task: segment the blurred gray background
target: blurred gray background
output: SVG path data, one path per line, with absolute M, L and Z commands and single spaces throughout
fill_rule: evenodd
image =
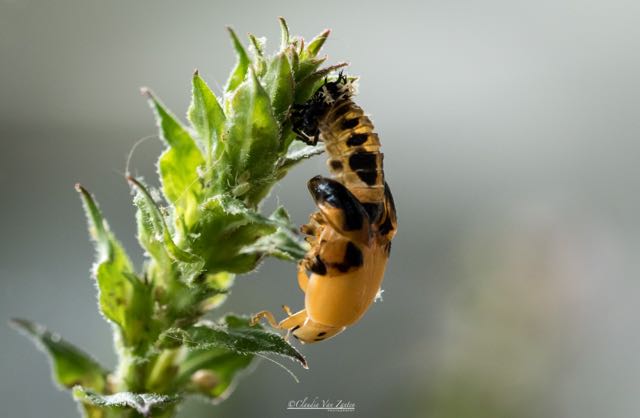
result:
M 359 417 L 632 417 L 640 415 L 639 245 L 640 105 L 640 2 L 619 0 L 466 1 L 310 2 L 188 1 L 0 0 L 0 342 L 0 404 L 5 417 L 74 417 L 77 411 L 69 395 L 52 387 L 46 358 L 5 323 L 12 316 L 27 317 L 46 324 L 108 365 L 114 365 L 110 328 L 97 313 L 94 285 L 88 275 L 93 255 L 74 182 L 81 182 L 97 196 L 112 228 L 138 263 L 143 259 L 134 237 L 134 213 L 124 175 L 126 155 L 137 140 L 156 133 L 152 115 L 137 89 L 149 85 L 176 114 L 183 116 L 189 102 L 191 73 L 195 67 L 218 93 L 235 59 L 224 26 L 267 37 L 272 51 L 279 43 L 278 15 L 287 17 L 292 32 L 310 38 L 327 27 L 334 31 L 324 50 L 331 62 L 350 60 L 350 73 L 361 75 L 358 103 L 371 114 L 382 140 L 388 179 L 396 198 L 401 223 L 384 284 L 384 302 L 374 304 L 360 324 L 330 342 L 302 347 L 311 365 L 309 372 L 285 361 L 301 380 L 298 385 L 278 366 L 264 361 L 241 382 L 232 397 L 216 407 L 190 400 L 180 417 L 240 416 L 244 417 L 325 416 L 323 412 L 286 411 L 288 402 L 306 397 L 354 402 Z M 295 282 L 295 265 L 269 260 L 254 275 L 239 278 L 224 309 L 245 314 L 287 303 L 298 309 L 303 300 Z M 314 209 L 305 187 L 306 179 L 326 171 L 321 156 L 297 168 L 275 189 L 264 210 L 273 209 L 277 198 L 301 224 Z M 132 159 L 132 172 L 154 180 L 154 163 L 161 148 L 157 138 L 140 144 Z

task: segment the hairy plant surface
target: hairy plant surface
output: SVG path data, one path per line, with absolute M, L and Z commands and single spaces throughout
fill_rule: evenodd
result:
M 322 146 L 306 146 L 295 139 L 289 118 L 292 105 L 305 102 L 320 86 L 327 74 L 344 64 L 321 68 L 325 59 L 317 56 L 329 34 L 327 30 L 306 44 L 300 37 L 290 37 L 286 22 L 281 19 L 282 39 L 278 53 L 265 55 L 264 41 L 251 35 L 248 53 L 232 29 L 228 29 L 238 60 L 219 99 L 196 71 L 193 76 L 192 99 L 187 115 L 189 126 L 183 125 L 148 89 L 142 89 L 156 117 L 160 135 L 166 146 L 157 163 L 162 193 L 152 190 L 140 179 L 128 177 L 137 213 L 137 237 L 146 257 L 143 266 L 135 267 L 108 225 L 93 196 L 81 185 L 76 186 L 83 203 L 97 256 L 92 271 L 98 290 L 99 308 L 104 318 L 112 325 L 118 364 L 115 370 L 108 370 L 86 353 L 40 325 L 19 318 L 12 321 L 14 326 L 29 336 L 50 356 L 54 380 L 60 387 L 70 390 L 86 418 L 149 417 L 171 417 L 184 396 L 199 395 L 217 403 L 229 394 L 239 373 L 248 368 L 257 356 L 276 354 L 290 358 L 306 367 L 305 357 L 278 335 L 250 323 L 248 317 L 219 313 L 217 322 L 202 320 L 202 316 L 223 304 L 236 275 L 251 272 L 267 255 L 297 262 L 308 250 L 282 206 L 266 216 L 259 211 L 259 205 L 277 182 L 298 162 L 322 152 Z

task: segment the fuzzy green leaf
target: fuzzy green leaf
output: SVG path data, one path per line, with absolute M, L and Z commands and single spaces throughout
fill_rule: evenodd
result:
M 233 46 L 237 55 L 237 63 L 228 80 L 225 91 L 229 92 L 235 90 L 245 79 L 249 68 L 250 60 L 248 55 L 244 47 L 235 33 L 232 28 L 228 27 L 227 29 L 232 39 Z
M 165 395 L 150 393 L 142 393 L 120 392 L 110 395 L 101 395 L 77 385 L 73 390 L 74 397 L 81 402 L 102 407 L 111 408 L 128 408 L 133 409 L 145 417 L 150 417 L 154 409 L 166 407 L 180 400 L 180 397 L 176 395 Z
M 319 69 L 322 64 L 326 61 L 326 57 L 322 58 L 308 58 L 304 59 L 300 56 L 297 70 L 295 73 L 295 77 L 297 85 L 296 88 L 297 89 L 300 83 L 301 83 L 308 77 Z
M 58 335 L 50 332 L 40 325 L 24 319 L 13 319 L 10 324 L 29 337 L 39 346 L 48 353 L 52 366 L 53 378 L 60 385 L 66 388 L 71 388 L 76 385 L 82 385 L 97 391 L 101 391 L 105 388 L 107 371 L 102 368 L 97 362 L 87 354 L 64 340 Z
M 175 243 L 161 211 L 143 184 L 132 177 L 127 177 L 134 191 L 134 203 L 138 209 L 137 215 L 138 221 L 139 236 L 141 243 L 153 258 L 155 266 L 161 269 L 159 278 L 165 281 L 177 274 L 176 268 L 181 272 L 186 284 L 191 284 L 192 280 L 200 274 L 204 263 L 202 258 L 178 247 Z
M 235 273 L 246 273 L 255 268 L 263 255 L 257 254 L 241 253 L 242 248 L 253 243 L 261 236 L 275 232 L 276 227 L 272 222 L 249 209 L 242 202 L 235 198 L 227 195 L 220 195 L 212 198 L 203 204 L 202 215 L 198 224 L 194 227 L 193 234 L 194 238 L 190 245 L 192 252 L 202 257 L 205 261 L 205 270 L 212 274 L 224 271 Z M 224 245 L 218 244 L 224 241 Z M 217 251 L 211 251 L 213 247 Z
M 320 154 L 325 151 L 325 147 L 323 143 L 320 143 L 316 145 L 306 145 L 300 141 L 296 141 L 289 147 L 286 155 L 278 161 L 277 166 L 278 171 L 284 174 L 298 163 L 304 160 Z
M 143 282 L 135 276 L 131 263 L 123 248 L 110 231 L 108 226 L 91 194 L 79 185 L 75 186 L 80 193 L 89 223 L 90 234 L 96 244 L 97 260 L 94 266 L 94 274 L 97 281 L 99 293 L 99 306 L 105 317 L 117 325 L 122 332 L 125 345 L 137 347 L 144 341 L 147 335 L 145 322 L 150 315 L 151 303 L 150 293 Z
M 187 131 L 148 90 L 144 91 L 155 114 L 161 137 L 169 147 L 163 152 L 158 163 L 164 194 L 168 200 L 175 205 L 177 217 L 188 228 L 195 220 L 197 216 L 197 209 L 202 193 L 202 185 L 198 173 L 198 168 L 204 165 L 204 159 L 200 150 L 191 136 Z
M 162 243 L 168 254 L 176 261 L 193 264 L 200 264 L 202 259 L 179 248 L 174 242 L 160 210 L 151 196 L 142 183 L 131 177 L 127 178 L 132 185 L 136 193 L 134 198 L 134 202 L 149 221 L 146 227 L 150 228 L 150 232 L 157 243 Z
M 259 38 L 252 34 L 249 34 L 249 38 L 251 43 L 251 45 L 257 58 L 264 58 L 264 50 L 266 43 L 266 38 Z
M 183 386 L 190 381 L 187 387 L 188 391 L 201 394 L 216 402 L 223 400 L 232 392 L 235 382 L 241 373 L 249 367 L 255 356 L 251 354 L 241 354 L 229 349 L 212 347 L 205 350 L 190 350 L 181 363 L 178 375 L 178 385 Z M 236 322 L 227 322 L 227 326 L 231 328 L 243 328 L 249 326 L 248 321 L 242 317 Z M 187 333 L 184 338 L 189 338 Z
M 207 312 L 220 306 L 226 299 L 228 295 L 228 290 L 233 284 L 235 280 L 235 275 L 228 272 L 222 272 L 215 274 L 208 274 L 206 277 L 206 287 L 210 289 L 217 289 L 218 291 L 216 294 L 210 295 L 205 299 L 200 302 L 200 308 L 201 312 Z
M 271 234 L 262 236 L 254 243 L 245 247 L 240 251 L 243 253 L 255 253 L 273 256 L 288 261 L 296 261 L 302 259 L 305 255 L 309 248 L 307 243 L 301 238 L 290 221 L 289 216 L 284 208 L 285 207 L 279 206 L 269 219 L 273 221 L 277 228 L 275 232 Z
M 316 57 L 319 52 L 329 36 L 331 31 L 327 29 L 310 41 L 308 45 L 305 49 L 302 55 L 302 59 Z
M 164 245 L 164 220 L 155 203 L 145 188 L 136 180 L 129 176 L 128 178 L 134 192 L 133 203 L 137 210 L 136 215 L 139 244 L 147 251 L 149 256 L 165 270 L 171 269 L 172 261 Z
M 202 274 L 197 276 L 188 283 L 180 281 L 176 281 L 169 283 L 169 287 L 167 292 L 163 296 L 158 298 L 158 302 L 163 304 L 166 308 L 165 312 L 171 323 L 180 326 L 193 324 L 196 320 L 206 312 L 214 308 L 224 301 L 229 293 L 228 289 L 231 285 L 233 281 L 233 275 L 226 272 L 222 272 L 215 274 Z
M 256 206 L 261 198 L 257 193 L 251 193 L 247 195 L 248 191 L 261 191 L 261 185 L 273 185 L 273 166 L 278 157 L 278 152 L 280 144 L 279 127 L 274 115 L 269 96 L 252 71 L 249 79 L 238 88 L 231 102 L 232 114 L 227 120 L 226 146 L 223 160 L 219 163 L 220 169 L 225 171 L 226 177 L 222 178 L 222 187 L 231 187 L 235 195 L 242 198 L 252 206 Z
M 188 112 L 188 118 L 195 129 L 204 146 L 207 151 L 206 156 L 207 162 L 212 160 L 215 150 L 224 128 L 225 115 L 213 92 L 196 71 L 193 76 L 192 81 L 192 100 Z
M 288 26 L 286 21 L 283 17 L 279 17 L 279 21 L 281 30 L 281 49 L 284 50 L 289 45 L 290 41 L 290 34 Z
M 300 79 L 297 74 L 298 74 L 299 68 L 299 62 L 300 60 L 299 55 L 296 49 L 293 45 L 289 46 L 285 51 L 289 57 L 292 70 L 295 75 L 296 82 Z
M 201 323 L 186 330 L 188 337 L 185 342 L 188 347 L 194 350 L 225 349 L 241 354 L 259 353 L 264 354 L 278 354 L 299 362 L 307 369 L 307 363 L 303 356 L 279 335 L 264 330 L 258 325 L 250 326 L 248 318 L 227 315 L 221 323 Z
M 290 107 L 293 103 L 294 97 L 294 78 L 287 54 L 284 52 L 279 52 L 270 62 L 263 81 L 271 101 L 274 115 L 282 122 Z

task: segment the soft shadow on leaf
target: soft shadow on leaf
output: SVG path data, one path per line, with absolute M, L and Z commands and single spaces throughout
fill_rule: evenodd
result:
M 186 386 L 189 392 L 201 395 L 216 403 L 227 398 L 233 390 L 238 377 L 250 366 L 254 358 L 253 354 L 242 354 L 222 348 L 212 348 L 205 350 L 190 350 L 179 367 L 178 378 L 179 383 Z

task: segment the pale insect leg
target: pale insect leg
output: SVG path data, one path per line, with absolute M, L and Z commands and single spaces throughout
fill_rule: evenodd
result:
M 307 275 L 306 270 L 302 264 L 303 263 L 299 263 L 298 266 L 298 270 L 297 275 L 298 283 L 302 291 L 306 293 L 307 283 L 308 285 L 309 278 Z M 288 314 L 291 315 L 290 311 Z

